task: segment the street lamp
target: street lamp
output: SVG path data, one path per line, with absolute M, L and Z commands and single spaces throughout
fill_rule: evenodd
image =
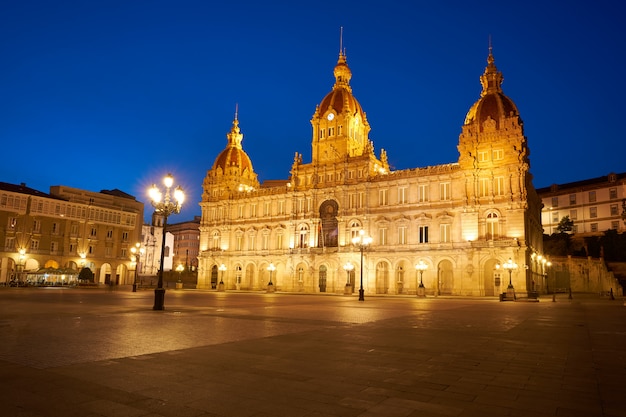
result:
M 134 256 L 135 268 L 134 280 L 132 288 L 132 292 L 136 292 L 137 290 L 137 282 L 138 272 L 140 265 L 140 261 L 141 255 L 145 254 L 145 249 L 141 247 L 141 243 L 136 243 L 134 247 L 131 247 L 131 252 Z
M 512 271 L 517 269 L 518 265 L 517 264 L 513 262 L 511 258 L 509 258 L 509 260 L 502 265 L 503 268 L 509 272 L 509 283 L 507 289 L 506 297 L 508 298 L 515 299 L 515 292 L 514 288 L 512 284 Z
M 273 292 L 275 291 L 274 286 L 272 281 L 272 277 L 273 273 L 276 269 L 275 265 L 272 263 L 271 262 L 267 268 L 267 269 L 269 272 L 269 282 L 267 286 L 267 292 Z
M 417 287 L 417 296 L 420 297 L 425 297 L 425 286 L 424 288 L 422 277 L 423 277 L 423 273 L 428 267 L 428 265 L 422 260 L 421 260 L 415 265 L 416 273 L 416 285 L 417 283 L 417 274 L 419 270 L 419 284 Z
M 224 291 L 225 287 L 224 289 L 223 275 L 227 268 L 225 264 L 222 263 L 218 268 L 221 274 L 220 277 L 220 281 L 218 287 L 218 291 Z M 270 276 L 270 280 L 271 282 L 271 278 Z
M 365 248 L 370 245 L 372 241 L 371 237 L 365 235 L 365 231 L 361 229 L 358 235 L 352 239 L 352 243 L 359 248 L 360 252 L 361 267 L 360 270 L 360 278 L 359 301 L 364 301 L 363 276 L 363 253 Z
M 345 289 L 344 291 L 344 295 L 348 295 L 352 293 L 351 274 L 354 268 L 354 266 L 349 260 L 343 267 L 347 274 L 347 279 Z
M 153 310 L 164 310 L 164 300 L 165 290 L 163 287 L 163 274 L 166 239 L 166 230 L 168 215 L 180 213 L 185 196 L 181 187 L 179 185 L 173 192 L 173 199 L 172 201 L 171 190 L 174 180 L 172 174 L 168 174 L 164 177 L 163 182 L 166 188 L 164 198 L 159 188 L 153 184 L 149 191 L 152 206 L 155 208 L 155 212 L 163 216 L 163 231 L 159 273 L 158 280 L 158 284 L 155 290 L 155 301 Z

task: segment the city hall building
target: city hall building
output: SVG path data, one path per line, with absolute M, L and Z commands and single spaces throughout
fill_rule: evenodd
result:
M 335 83 L 330 92 L 323 97 L 312 116 L 311 161 L 307 162 L 301 153 L 295 152 L 289 178 L 259 183 L 251 160 L 242 147 L 243 137 L 236 114 L 223 151 L 216 157 L 203 182 L 201 209 L 198 288 L 234 290 L 270 290 L 309 293 L 354 293 L 363 287 L 365 294 L 416 294 L 421 281 L 427 295 L 495 296 L 506 291 L 510 281 L 518 295 L 543 289 L 543 272 L 537 260 L 542 251 L 541 202 L 532 184 L 527 140 L 517 107 L 501 88 L 503 77 L 496 67 L 490 47 L 485 71 L 480 77 L 482 92 L 465 117 L 458 143 L 459 160 L 441 165 L 391 171 L 385 150 L 376 154 L 369 136 L 369 122 L 350 85 L 352 75 L 343 50 L 334 69 Z

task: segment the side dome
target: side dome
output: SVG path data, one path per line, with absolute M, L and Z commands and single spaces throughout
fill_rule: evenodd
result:
M 483 74 L 480 78 L 483 89 L 481 93 L 481 98 L 472 105 L 465 118 L 464 125 L 477 124 L 481 131 L 488 120 L 492 120 L 491 125 L 498 129 L 502 127 L 501 122 L 504 118 L 515 117 L 519 117 L 519 112 L 517 107 L 513 101 L 502 92 L 501 85 L 503 78 L 502 74 L 497 69 L 494 62 L 494 58 L 490 47 L 488 59 L 488 64 Z
M 240 130 L 237 117 L 235 116 L 231 130 L 227 135 L 228 143 L 226 147 L 217 157 L 214 162 L 212 170 L 215 171 L 220 168 L 224 174 L 244 175 L 246 172 L 250 174 L 254 173 L 251 159 L 243 149 L 242 146 L 243 135 Z

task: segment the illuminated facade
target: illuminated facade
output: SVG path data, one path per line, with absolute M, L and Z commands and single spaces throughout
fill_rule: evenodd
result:
M 306 164 L 301 153 L 295 153 L 289 178 L 259 183 L 251 161 L 242 146 L 243 136 L 236 113 L 225 149 L 216 158 L 203 183 L 198 288 L 214 288 L 222 274 L 226 290 L 265 290 L 271 278 L 277 291 L 346 293 L 358 291 L 362 272 L 365 294 L 417 294 L 419 263 L 426 295 L 494 296 L 506 290 L 510 275 L 499 267 L 510 259 L 520 267 L 511 272 L 511 280 L 518 295 L 535 288 L 536 265 L 532 257 L 542 251 L 541 203 L 533 187 L 529 166 L 527 141 L 517 106 L 501 91 L 502 75 L 497 69 L 490 48 L 487 67 L 480 79 L 483 89 L 480 97 L 467 113 L 458 142 L 459 160 L 448 164 L 391 171 L 384 149 L 375 155 L 373 142 L 369 138 L 370 127 L 366 114 L 354 96 L 350 84 L 352 74 L 342 51 L 334 69 L 335 85 L 316 108 L 312 117 L 312 161 Z M 352 243 L 362 230 L 373 239 L 364 250 L 361 266 L 360 248 Z
M 23 281 L 28 274 L 43 268 L 78 270 L 85 266 L 91 269 L 95 276 L 95 281 L 104 284 L 131 284 L 133 276 L 129 271 L 131 258 L 130 247 L 140 240 L 144 205 L 131 196 L 118 190 L 104 190 L 100 192 L 92 192 L 64 186 L 52 186 L 49 195 L 22 185 L 0 183 L 0 245 L 0 284 L 16 279 Z

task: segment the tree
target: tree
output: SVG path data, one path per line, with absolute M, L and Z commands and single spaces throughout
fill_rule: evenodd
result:
M 92 282 L 94 281 L 94 275 L 90 268 L 86 267 L 83 267 L 80 272 L 78 278 L 79 282 L 83 281 Z
M 571 220 L 569 216 L 564 216 L 560 221 L 557 227 L 556 226 L 556 231 L 559 233 L 567 233 L 572 231 L 574 227 L 574 223 L 573 220 Z

